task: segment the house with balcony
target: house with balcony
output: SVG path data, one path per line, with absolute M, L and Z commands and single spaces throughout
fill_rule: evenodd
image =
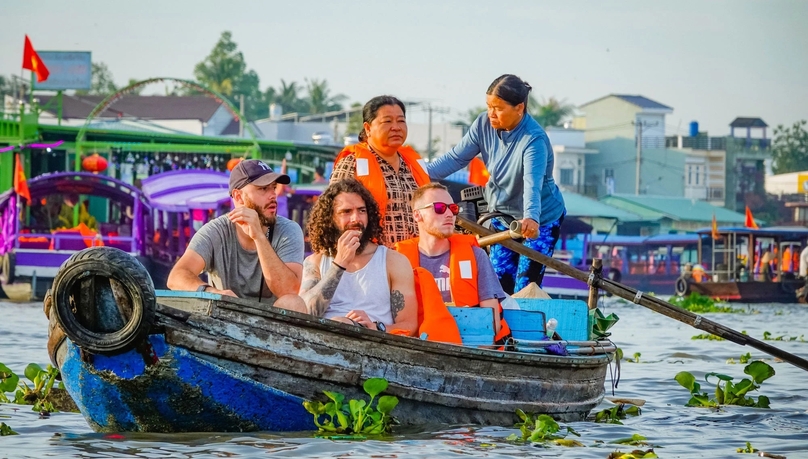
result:
M 586 148 L 598 150 L 599 154 L 588 157 L 585 168 L 584 185 L 594 187 L 598 196 L 617 193 L 643 195 L 684 196 L 685 153 L 666 148 L 665 131 L 666 115 L 673 113 L 673 108 L 641 95 L 612 94 L 579 106 L 582 116 L 573 119 L 573 127 L 584 131 Z
M 771 158 L 771 140 L 766 137 L 767 124 L 760 118 L 738 117 L 730 123 L 730 135 L 723 137 L 711 137 L 705 133 L 698 132 L 698 124 L 691 123 L 690 136 L 672 136 L 666 138 L 666 146 L 670 149 L 686 153 L 685 170 L 684 197 L 703 200 L 736 211 L 742 211 L 746 206 L 757 202 L 765 193 L 765 161 Z

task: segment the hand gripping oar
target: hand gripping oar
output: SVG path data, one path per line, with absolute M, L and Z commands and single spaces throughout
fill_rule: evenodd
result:
M 480 247 L 485 247 L 505 240 L 514 239 L 518 239 L 523 237 L 522 232 L 521 221 L 515 220 L 510 223 L 508 230 L 482 237 L 478 237 L 478 243 Z
M 808 360 L 743 334 L 735 330 L 673 305 L 656 297 L 644 294 L 643 292 L 608 279 L 576 269 L 563 262 L 547 256 L 511 239 L 506 239 L 499 242 L 503 246 L 568 276 L 635 303 L 678 321 L 741 345 L 747 345 L 780 359 L 808 372 Z M 487 236 L 496 234 L 492 231 L 462 217 L 457 216 L 457 225 L 479 236 Z

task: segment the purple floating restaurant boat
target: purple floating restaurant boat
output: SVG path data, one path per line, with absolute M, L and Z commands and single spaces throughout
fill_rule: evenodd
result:
M 0 282 L 4 285 L 18 283 L 30 283 L 33 298 L 43 298 L 61 264 L 77 251 L 94 246 L 108 246 L 120 249 L 148 264 L 145 258 L 145 229 L 148 225 L 148 205 L 141 191 L 129 184 L 106 176 L 82 172 L 62 172 L 38 176 L 28 181 L 32 202 L 24 205 L 13 189 L 0 195 Z M 92 207 L 98 218 L 90 216 L 88 207 Z
M 165 281 L 171 268 L 177 260 L 184 253 L 191 238 L 205 223 L 229 211 L 232 206 L 229 190 L 229 177 L 227 173 L 207 170 L 188 169 L 167 172 L 151 176 L 142 180 L 142 192 L 149 205 L 153 224 L 146 228 L 146 253 L 151 263 L 147 267 L 157 288 L 165 288 Z

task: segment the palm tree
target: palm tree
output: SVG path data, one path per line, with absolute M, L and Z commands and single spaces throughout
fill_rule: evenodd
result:
M 297 112 L 300 104 L 297 93 L 298 91 L 298 87 L 296 82 L 286 83 L 285 80 L 281 79 L 281 86 L 276 95 L 276 102 L 281 105 L 284 113 L 290 113 Z
M 339 94 L 331 96 L 326 79 L 321 80 L 313 79 L 312 80 L 306 79 L 306 83 L 307 95 L 306 100 L 310 114 L 316 114 L 340 110 L 342 109 L 342 102 L 348 98 L 345 95 Z
M 574 114 L 575 106 L 566 103 L 566 100 L 559 100 L 552 97 L 545 99 L 543 98 L 541 102 L 537 101 L 532 94 L 529 96 L 528 111 L 541 126 L 546 127 L 555 127 L 562 126 L 565 120 Z

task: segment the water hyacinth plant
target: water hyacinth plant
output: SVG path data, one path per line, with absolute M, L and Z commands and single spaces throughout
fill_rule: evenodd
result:
M 390 433 L 394 420 L 390 414 L 399 402 L 397 397 L 386 395 L 378 398 L 374 407 L 373 403 L 377 396 L 388 388 L 388 381 L 383 378 L 372 378 L 365 381 L 363 385 L 364 390 L 370 397 L 369 401 L 351 399 L 346 404 L 344 394 L 333 392 L 323 391 L 330 401 L 324 404 L 318 401 L 307 401 L 303 403 L 305 409 L 314 416 L 314 423 L 320 432 L 332 438 L 343 438 L 362 439 L 366 435 L 378 435 L 386 433 Z
M 685 406 L 704 407 L 717 407 L 723 405 L 733 405 L 765 408 L 769 408 L 769 399 L 764 395 L 760 395 L 757 400 L 745 395 L 749 392 L 759 389 L 761 383 L 775 375 L 774 369 L 764 362 L 756 361 L 747 365 L 743 372 L 752 378 L 745 378 L 736 384 L 732 383 L 733 377 L 713 372 L 705 374 L 705 381 L 709 383 L 711 377 L 717 378 L 714 398 L 710 398 L 706 392 L 701 392 L 700 385 L 692 374 L 688 372 L 680 372 L 675 376 L 675 380 L 691 392 L 691 398 Z
M 551 442 L 560 446 L 577 447 L 585 446 L 576 440 L 564 438 L 569 434 L 581 437 L 572 427 L 566 427 L 566 432 L 560 435 L 561 427 L 551 416 L 544 414 L 535 416 L 518 409 L 515 412 L 522 422 L 515 424 L 521 430 L 521 438 L 514 433 L 505 439 L 512 441 L 516 441 L 536 443 L 540 443 Z
M 50 398 L 59 370 L 49 364 L 46 370 L 34 363 L 29 364 L 24 371 L 24 376 L 32 382 L 31 387 L 5 365 L 0 362 L 0 402 L 27 405 L 33 405 L 33 411 L 46 411 L 51 412 L 56 411 Z M 14 397 L 10 398 L 5 394 L 14 392 Z M 58 387 L 64 389 L 61 381 Z
M 685 297 L 673 296 L 667 301 L 676 306 L 694 313 L 743 313 L 748 312 L 741 309 L 718 305 L 713 299 L 694 292 Z
M 627 409 L 625 404 L 621 403 L 611 408 L 605 409 L 595 414 L 595 423 L 605 423 L 618 424 L 622 425 L 621 419 L 624 419 L 628 416 L 639 416 L 641 413 L 641 409 L 637 406 L 629 405 Z

